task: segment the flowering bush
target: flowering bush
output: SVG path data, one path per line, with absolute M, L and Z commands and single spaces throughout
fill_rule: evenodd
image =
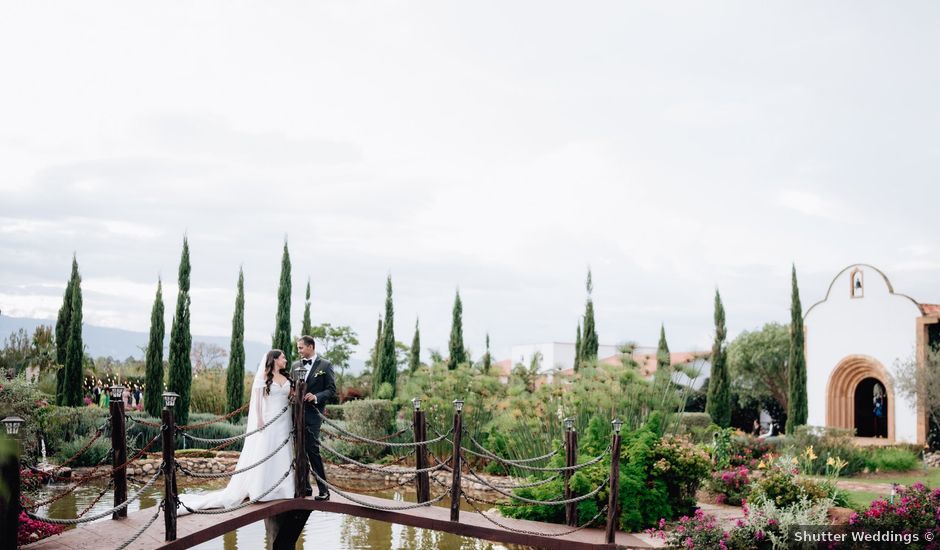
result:
M 800 501 L 804 497 L 813 502 L 829 497 L 829 489 L 811 480 L 798 477 L 797 459 L 790 457 L 779 457 L 752 486 L 748 501 L 760 504 L 768 500 L 773 502 L 777 507 L 784 508 Z
M 899 533 L 924 533 L 933 531 L 935 540 L 940 540 L 940 488 L 931 490 L 919 482 L 909 487 L 899 486 L 893 499 L 880 498 L 872 502 L 866 511 L 851 515 L 849 524 L 868 531 L 889 531 Z
M 57 525 L 30 519 L 25 512 L 21 512 L 19 518 L 18 524 L 17 543 L 19 547 L 63 532 L 64 527 Z
M 729 466 L 746 466 L 754 471 L 761 460 L 768 461 L 768 458 L 774 450 L 773 446 L 764 440 L 751 436 L 746 435 L 733 438 L 731 445 L 729 460 Z
M 25 491 L 29 491 L 38 489 L 44 485 L 50 478 L 48 474 L 41 472 L 28 469 L 20 469 L 20 473 L 21 489 Z
M 740 505 L 750 490 L 749 484 L 751 483 L 751 471 L 745 466 L 739 466 L 736 468 L 714 472 L 707 484 L 708 489 L 716 495 L 716 500 L 720 504 Z
M 669 549 L 717 549 L 726 550 L 739 548 L 731 539 L 729 532 L 723 530 L 717 523 L 715 517 L 706 514 L 698 508 L 692 516 L 682 516 L 673 530 L 668 533 L 664 531 L 667 522 L 663 519 L 659 520 L 658 529 L 649 529 L 647 533 L 665 540 Z
M 665 482 L 674 514 L 690 513 L 694 509 L 696 502 L 695 495 L 702 482 L 709 474 L 711 465 L 708 453 L 702 448 L 692 443 L 686 437 L 672 436 L 664 436 L 653 448 L 652 460 L 653 464 L 651 475 Z

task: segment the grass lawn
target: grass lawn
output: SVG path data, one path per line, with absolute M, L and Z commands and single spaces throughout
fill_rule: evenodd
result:
M 883 493 L 864 491 L 851 491 L 846 491 L 847 495 L 848 507 L 857 510 L 863 510 L 867 509 L 871 502 L 876 499 L 885 496 Z
M 863 482 L 882 483 L 895 483 L 905 485 L 910 485 L 918 481 L 922 482 L 931 487 L 936 487 L 940 486 L 940 468 L 933 468 L 925 469 L 921 468 L 907 472 L 890 472 L 874 474 L 867 474 L 849 477 L 845 477 L 840 479 Z

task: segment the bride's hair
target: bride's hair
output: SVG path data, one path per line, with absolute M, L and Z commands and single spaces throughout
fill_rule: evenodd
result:
M 273 349 L 267 353 L 265 361 L 265 387 L 264 391 L 265 395 L 270 395 L 270 388 L 273 382 L 275 362 L 285 353 L 278 349 Z M 291 384 L 292 384 L 288 371 L 281 369 L 280 373 L 286 377 Z

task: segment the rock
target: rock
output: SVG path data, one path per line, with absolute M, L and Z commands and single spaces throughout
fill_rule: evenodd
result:
M 146 473 L 148 473 L 152 471 L 153 469 L 153 465 L 148 463 L 143 465 L 143 471 Z

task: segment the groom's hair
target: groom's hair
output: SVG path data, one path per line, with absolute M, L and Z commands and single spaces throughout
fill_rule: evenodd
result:
M 302 342 L 306 345 L 308 345 L 315 348 L 315 341 L 313 337 L 308 335 L 303 335 L 297 340 L 301 342 Z

